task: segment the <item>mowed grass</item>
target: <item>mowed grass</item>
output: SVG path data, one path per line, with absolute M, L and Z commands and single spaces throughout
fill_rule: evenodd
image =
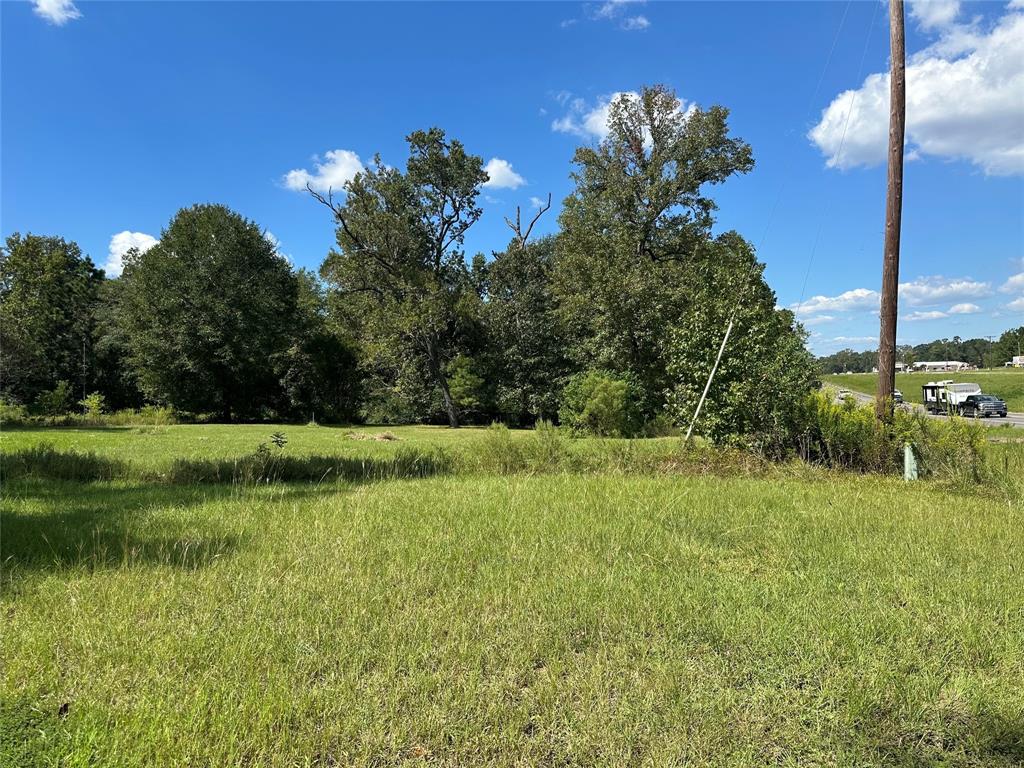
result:
M 896 374 L 896 387 L 901 390 L 907 402 L 922 404 L 921 387 L 929 382 L 949 379 L 958 382 L 978 383 L 984 393 L 997 395 L 1007 403 L 1008 410 L 1019 412 L 1024 411 L 1024 369 L 1007 369 L 1003 370 L 986 370 L 959 372 L 944 372 Z M 824 376 L 825 383 L 875 396 L 878 386 L 878 375 L 873 373 Z
M 4 628 L 0 640 L 0 766 L 582 765 L 876 765 L 1017 766 L 1024 760 L 1024 568 L 1024 511 L 1018 501 L 945 493 L 931 484 L 821 473 L 808 479 L 564 474 L 502 477 L 477 474 L 335 485 L 170 485 L 118 482 L 70 483 L 25 479 L 4 483 L 0 532 Z M 165 459 L 197 439 L 228 456 L 266 438 L 267 427 L 173 427 L 158 433 L 107 432 L 83 442 L 81 430 L 5 433 L 4 440 L 77 438 L 74 448 Z M 393 430 L 413 444 L 477 445 L 478 431 Z M 286 428 L 289 449 L 323 452 L 321 429 Z M 394 444 L 349 440 L 359 452 L 390 450 Z

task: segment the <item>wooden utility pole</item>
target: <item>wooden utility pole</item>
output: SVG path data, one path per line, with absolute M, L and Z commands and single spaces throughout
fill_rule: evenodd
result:
M 878 357 L 879 383 L 876 401 L 876 417 L 882 421 L 891 420 L 893 411 L 893 391 L 895 387 L 895 363 L 902 200 L 905 121 L 905 69 L 904 0 L 890 0 L 890 45 L 891 53 L 890 108 L 888 151 L 888 173 L 880 320 L 880 331 Z

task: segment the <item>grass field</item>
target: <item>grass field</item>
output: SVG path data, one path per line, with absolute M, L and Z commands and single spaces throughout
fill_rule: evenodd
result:
M 958 373 L 949 372 L 896 374 L 896 387 L 901 390 L 907 402 L 921 404 L 921 386 L 931 381 L 950 379 L 957 382 L 978 383 L 984 393 L 996 395 L 1006 401 L 1009 411 L 1024 412 L 1024 369 L 1006 369 L 1004 370 L 987 370 Z M 877 374 L 866 373 L 825 376 L 824 382 L 866 394 L 875 395 L 877 391 Z
M 796 478 L 782 472 L 766 477 L 637 476 L 612 473 L 497 476 L 485 473 L 365 483 L 181 486 L 125 482 L 72 483 L 28 478 L 4 482 L 0 537 L 4 628 L 0 639 L 0 766 L 640 765 L 1017 766 L 1024 760 L 1024 568 L 1024 509 L 1017 501 L 943 492 L 932 484 L 819 472 Z M 175 456 L 236 455 L 267 439 L 267 426 L 164 428 L 160 430 L 14 430 L 2 434 L 4 452 L 44 441 L 159 466 Z M 395 443 L 349 439 L 343 429 L 282 427 L 294 452 L 348 451 L 369 457 L 405 445 L 483 450 L 482 430 L 397 429 Z

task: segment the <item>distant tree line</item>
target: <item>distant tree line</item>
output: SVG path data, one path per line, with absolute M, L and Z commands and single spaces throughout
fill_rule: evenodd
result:
M 948 339 L 944 338 L 916 345 L 904 345 L 897 347 L 896 360 L 909 366 L 918 361 L 941 361 L 954 360 L 985 368 L 1000 368 L 1015 355 L 1024 354 L 1024 325 L 1004 331 L 997 341 L 984 338 L 962 339 L 958 336 Z M 877 367 L 877 350 L 856 352 L 851 349 L 844 349 L 830 355 L 819 357 L 817 361 L 823 373 L 832 374 L 847 372 L 870 372 Z
M 633 434 L 686 423 L 694 411 L 730 318 L 735 328 L 707 400 L 699 431 L 717 439 L 741 438 L 771 445 L 784 440 L 792 412 L 813 385 L 816 371 L 791 311 L 779 309 L 751 245 L 737 233 L 712 234 L 716 206 L 707 189 L 753 168 L 751 147 L 729 133 L 726 108 L 683 110 L 674 92 L 658 85 L 611 104 L 608 135 L 599 145 L 579 147 L 573 161 L 574 190 L 564 201 L 557 234 L 534 239 L 517 215 L 505 250 L 466 259 L 464 236 L 482 214 L 476 200 L 487 177 L 482 160 L 437 128 L 411 133 L 405 168 L 385 165 L 379 157 L 335 195 L 312 194 L 330 209 L 337 242 L 316 274 L 293 269 L 257 224 L 220 205 L 198 205 L 178 211 L 152 249 L 127 253 L 122 276 L 109 280 L 75 244 L 56 237 L 12 235 L 0 256 L 2 397 L 39 409 L 73 405 L 97 391 L 111 409 L 157 403 L 226 420 L 286 418 L 338 421 L 530 424 L 546 418 L 609 434 Z

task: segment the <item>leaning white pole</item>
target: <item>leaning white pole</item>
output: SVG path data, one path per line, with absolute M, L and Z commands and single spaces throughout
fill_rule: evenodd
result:
M 688 443 L 711 385 L 712 381 L 724 352 L 725 348 L 733 327 L 733 320 L 730 319 L 713 367 L 710 373 L 704 389 L 695 411 L 684 440 L 684 444 Z

